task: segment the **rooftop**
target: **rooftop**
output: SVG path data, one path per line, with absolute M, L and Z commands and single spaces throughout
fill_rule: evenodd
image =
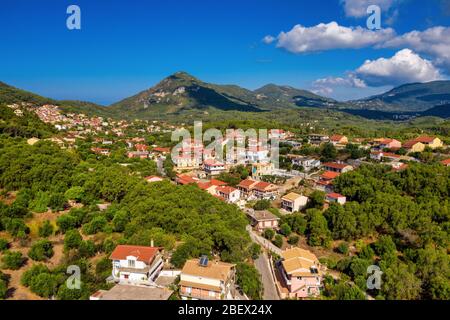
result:
M 137 246 L 131 245 L 118 245 L 111 254 L 110 257 L 111 260 L 126 260 L 127 257 L 130 256 L 136 257 L 137 260 L 144 262 L 148 264 L 152 261 L 155 256 L 161 249 L 157 247 Z
M 218 261 L 208 261 L 208 266 L 201 266 L 199 263 L 199 259 L 192 259 L 187 261 L 186 262 L 181 273 L 183 275 L 190 275 L 215 279 L 226 281 L 229 276 L 232 268 L 236 265 Z

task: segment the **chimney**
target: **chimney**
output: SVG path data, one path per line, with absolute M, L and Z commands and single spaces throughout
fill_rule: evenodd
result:
M 154 247 L 154 241 L 155 240 L 151 239 L 151 247 Z

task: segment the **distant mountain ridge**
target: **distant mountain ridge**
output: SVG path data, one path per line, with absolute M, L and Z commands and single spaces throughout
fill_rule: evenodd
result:
M 197 117 L 203 119 L 214 116 L 219 117 L 225 113 L 239 117 L 239 112 L 252 113 L 269 113 L 282 110 L 297 110 L 301 107 L 308 107 L 345 112 L 373 119 L 405 119 L 409 117 L 426 116 L 449 117 L 450 99 L 450 81 L 437 81 L 426 83 L 415 83 L 399 86 L 383 94 L 353 101 L 341 102 L 315 94 L 309 91 L 299 89 L 284 85 L 269 84 L 253 91 L 234 85 L 221 85 L 204 82 L 185 72 L 178 72 L 167 77 L 154 86 L 139 93 L 115 103 L 108 107 L 89 102 L 68 100 L 57 100 L 41 96 L 0 82 L 0 103 L 9 104 L 19 102 L 29 102 L 37 105 L 50 104 L 60 105 L 65 112 L 84 113 L 90 116 L 95 115 L 106 117 L 113 117 L 146 119 L 159 118 L 182 119 L 187 116 L 191 118 Z
M 425 83 L 414 83 L 402 85 L 382 94 L 354 101 L 348 101 L 347 104 L 349 108 L 358 109 L 383 111 L 410 112 L 423 112 L 429 109 L 440 106 L 450 104 L 450 81 L 441 80 Z

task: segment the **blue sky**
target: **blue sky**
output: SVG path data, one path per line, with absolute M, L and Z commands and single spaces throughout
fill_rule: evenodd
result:
M 171 73 L 182 70 L 208 82 L 237 84 L 250 89 L 255 89 L 267 83 L 285 84 L 341 99 L 351 99 L 378 93 L 404 82 L 426 81 L 447 78 L 450 70 L 450 36 L 450 0 L 359 0 L 381 6 L 381 31 L 371 31 L 366 28 L 367 15 L 360 15 L 357 0 L 239 0 L 193 0 L 189 1 L 181 0 L 42 0 L 38 1 L 18 0 L 2 0 L 0 7 L 0 30 L 2 47 L 0 51 L 0 81 L 50 97 L 60 99 L 77 99 L 109 104 L 148 88 Z M 67 30 L 66 25 L 66 9 L 73 3 L 81 8 L 81 30 Z M 272 41 L 261 41 L 268 35 L 273 36 Z M 281 32 L 288 34 L 283 38 L 279 36 Z M 411 31 L 419 32 L 405 37 Z M 339 34 L 330 37 L 330 32 Z M 302 26 L 293 31 L 295 25 Z M 323 28 L 316 27 L 323 22 Z M 340 32 L 347 34 L 340 38 Z

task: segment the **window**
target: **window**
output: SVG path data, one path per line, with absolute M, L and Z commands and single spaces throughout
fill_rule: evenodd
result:
M 191 294 L 192 290 L 192 287 L 186 287 L 186 293 Z
M 209 296 L 211 297 L 215 297 L 215 292 L 213 291 L 209 291 Z
M 128 260 L 128 267 L 134 268 L 135 266 L 135 260 Z

